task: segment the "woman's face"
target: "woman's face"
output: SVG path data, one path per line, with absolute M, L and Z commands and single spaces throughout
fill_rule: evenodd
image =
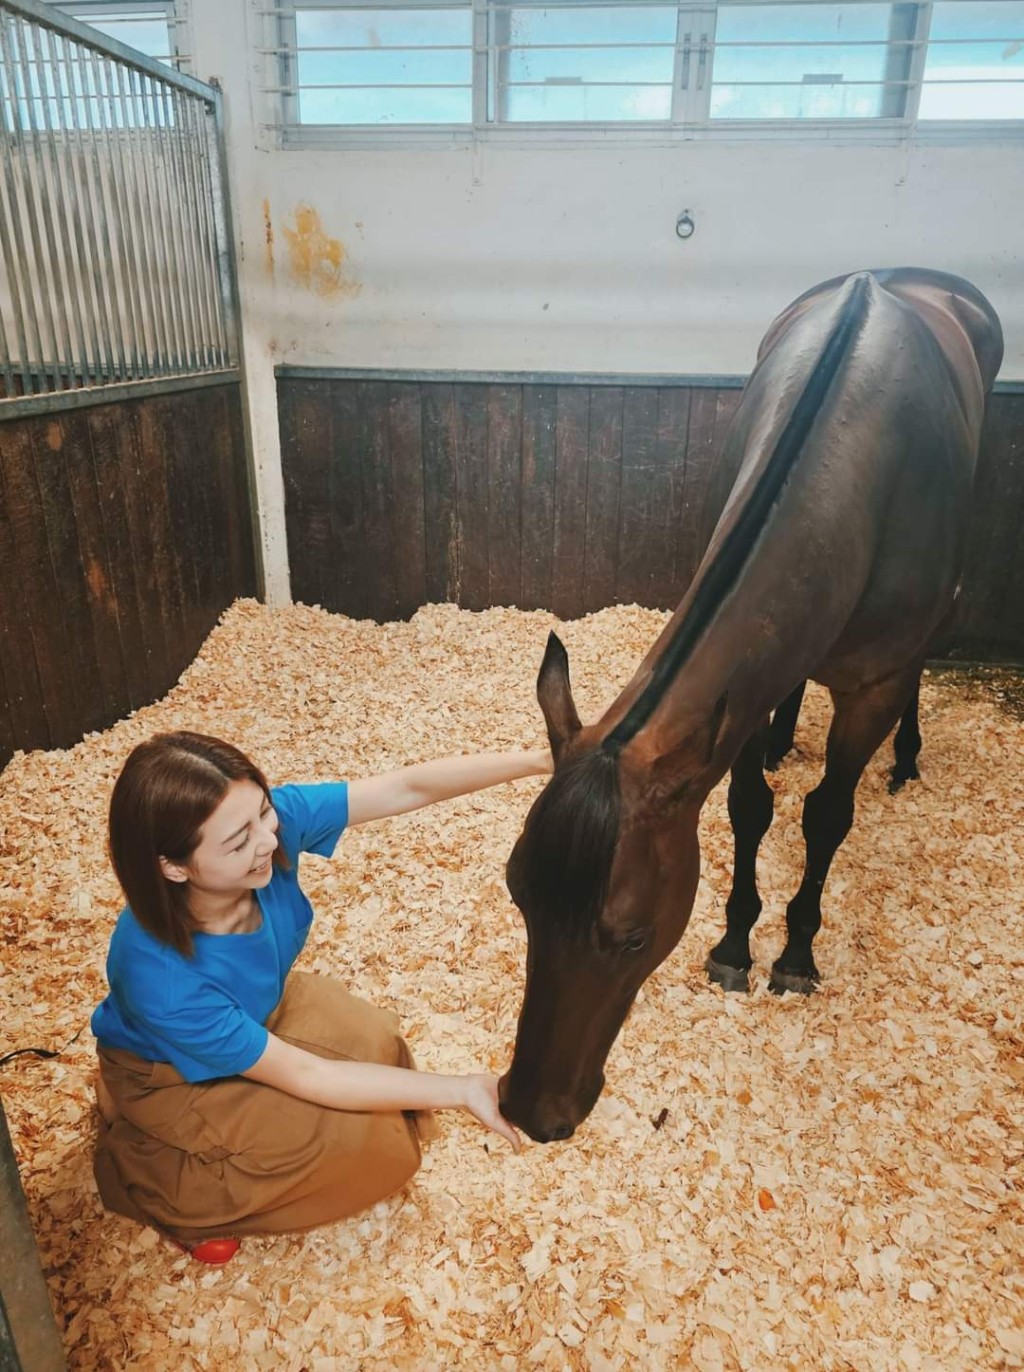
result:
M 269 884 L 273 871 L 272 856 L 278 845 L 278 817 L 261 788 L 249 779 L 232 782 L 223 798 L 203 827 L 199 843 L 186 863 L 174 863 L 162 857 L 160 861 L 165 876 L 174 881 L 187 881 L 198 890 L 211 893 L 226 894 L 262 888 Z

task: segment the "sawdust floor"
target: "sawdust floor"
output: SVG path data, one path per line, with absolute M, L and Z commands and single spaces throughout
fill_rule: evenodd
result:
M 947 675 L 925 678 L 922 780 L 895 798 L 885 792 L 888 745 L 862 780 L 856 828 L 834 864 L 817 954 L 824 985 L 813 999 L 769 995 L 764 972 L 781 946 L 783 907 L 798 881 L 800 800 L 819 775 L 826 696 L 812 690 L 798 731 L 799 752 L 774 779 L 778 808 L 760 863 L 765 912 L 756 935 L 756 989 L 745 999 L 708 987 L 700 966 L 721 925 L 731 847 L 721 786 L 702 819 L 704 872 L 692 923 L 675 955 L 650 979 L 610 1056 L 605 1097 L 571 1143 L 512 1152 L 464 1116 L 450 1114 L 408 1190 L 356 1219 L 303 1236 L 248 1240 L 226 1269 L 206 1269 L 100 1206 L 91 1177 L 93 1046 L 88 1030 L 57 1060 L 14 1059 L 0 1079 L 44 1268 L 72 1368 L 215 1369 L 676 1369 L 987 1369 L 1024 1367 L 1024 1223 L 1021 1218 L 1024 727 L 996 698 Z M 540 743 L 543 731 L 532 685 L 552 616 L 504 609 L 478 614 L 430 606 L 408 623 L 379 626 L 300 607 L 274 612 L 247 600 L 234 605 L 169 697 L 69 751 L 17 756 L 0 778 L 4 1007 L 1 1048 L 66 1044 L 104 993 L 103 960 L 119 897 L 104 859 L 104 815 L 111 784 L 130 746 L 157 729 L 196 726 L 236 741 L 278 781 L 357 775 L 449 752 Z M 397 1009 L 421 1065 L 446 1071 L 507 1064 L 519 1005 L 525 934 L 503 886 L 503 864 L 539 782 L 531 780 L 348 833 L 333 861 L 302 860 L 318 918 L 299 966 L 331 973 L 368 998 Z M 627 679 L 666 616 L 627 606 L 563 626 L 580 712 L 591 719 Z

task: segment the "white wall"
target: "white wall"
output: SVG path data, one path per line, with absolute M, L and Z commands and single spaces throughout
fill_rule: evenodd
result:
M 240 272 L 270 598 L 287 597 L 282 497 L 272 372 L 275 363 L 366 368 L 641 373 L 747 373 L 767 323 L 789 300 L 820 279 L 867 266 L 929 265 L 965 276 L 987 293 L 1003 319 L 1007 348 L 1002 378 L 1024 379 L 1024 148 L 1021 144 L 878 146 L 779 142 L 574 145 L 511 143 L 348 151 L 281 151 L 266 119 L 257 46 L 264 40 L 255 0 L 193 1 L 191 21 L 196 75 L 221 78 L 227 100 L 232 191 L 240 241 Z M 697 232 L 685 243 L 674 232 L 681 210 L 692 211 Z

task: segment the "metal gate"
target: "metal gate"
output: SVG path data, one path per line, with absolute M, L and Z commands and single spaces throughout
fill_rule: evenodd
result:
M 115 398 L 143 390 L 175 388 L 172 378 L 224 381 L 238 366 L 237 305 L 219 90 L 175 71 L 33 0 L 0 0 L 0 417 Z

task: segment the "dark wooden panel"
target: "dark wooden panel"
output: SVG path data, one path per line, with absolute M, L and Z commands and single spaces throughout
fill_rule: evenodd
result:
M 1001 394 L 990 397 L 983 432 L 975 483 L 973 516 L 961 594 L 954 624 L 946 639 L 950 653 L 961 658 L 984 660 L 1021 660 L 1024 656 L 1024 556 L 1022 552 L 1022 528 L 1024 524 L 1024 395 Z
M 172 540 L 165 522 L 167 514 L 166 483 L 161 445 L 165 437 L 160 412 L 163 406 L 150 406 L 146 423 L 138 406 L 130 403 L 121 414 L 118 449 L 122 482 L 121 494 L 127 530 L 127 550 L 130 555 L 141 624 L 141 638 L 146 659 L 146 680 L 141 692 L 144 700 L 164 693 L 176 679 L 175 665 L 182 633 L 180 601 L 175 615 L 169 581 L 177 569 L 173 566 Z M 213 519 L 204 518 L 204 555 L 199 567 L 208 567 L 219 554 L 219 538 Z M 197 428 L 190 397 L 186 394 L 177 406 L 177 432 L 196 435 Z M 197 481 L 189 506 L 194 518 L 200 506 L 205 506 L 204 493 Z M 210 464 L 209 450 L 199 441 L 192 450 L 193 466 L 200 460 Z M 205 433 L 205 443 L 211 443 L 210 432 Z M 164 488 L 164 499 L 159 498 L 159 488 Z
M 664 500 L 666 492 L 657 483 L 659 391 L 653 388 L 634 387 L 625 389 L 623 396 L 621 450 L 621 483 L 619 507 L 618 554 L 615 571 L 614 600 L 619 603 L 647 604 L 652 576 L 654 558 L 659 550 L 652 535 L 665 521 L 655 506 L 659 498 Z
M 399 618 L 400 610 L 396 563 L 398 554 L 394 534 L 394 508 L 396 496 L 388 434 L 388 382 L 358 382 L 357 387 L 357 424 L 363 510 L 363 554 L 365 561 L 367 593 L 367 612 L 371 618 L 383 622 Z
M 486 459 L 488 494 L 488 575 L 487 604 L 492 605 L 516 605 L 519 601 L 521 584 L 522 434 L 522 387 L 492 385 L 487 387 L 487 408 L 488 420 Z
M 556 459 L 552 591 L 551 609 L 561 618 L 574 618 L 584 613 L 584 565 L 586 526 L 587 462 L 590 398 L 589 389 L 561 385 L 558 389 L 556 417 Z
M 104 727 L 163 694 L 186 667 L 219 615 L 237 595 L 253 594 L 257 586 L 238 385 L 158 395 L 0 423 L 0 566 L 16 579 L 16 593 L 0 595 L 0 766 L 15 749 L 71 745 L 89 730 Z
M 110 556 L 102 520 L 89 421 L 90 411 L 68 412 L 59 415 L 63 433 L 65 465 L 68 478 L 70 508 L 74 513 L 80 562 L 87 595 L 91 625 L 91 637 L 104 696 L 104 720 L 119 719 L 131 710 L 131 701 L 119 623 L 118 607 L 113 585 Z
M 329 481 L 344 480 L 358 463 L 373 515 L 352 506 L 347 546 L 372 549 L 374 603 L 364 611 L 382 617 L 413 612 L 423 539 L 422 599 L 476 608 L 511 602 L 572 618 L 618 600 L 672 609 L 687 591 L 729 481 L 719 457 L 742 391 L 734 387 L 418 382 L 401 387 L 388 382 L 390 401 L 364 405 L 352 439 L 357 451 L 343 462 L 335 439 Z M 1024 656 L 1024 561 L 1017 550 L 1024 513 L 1024 396 L 994 396 L 983 439 L 975 514 L 960 613 L 949 648 L 962 656 L 1017 658 Z M 307 433 L 293 432 L 296 399 L 288 393 L 299 385 L 329 393 L 333 428 L 368 383 L 340 379 L 282 383 L 283 442 L 296 457 L 288 479 L 297 489 L 288 510 L 293 586 L 309 586 L 308 598 L 348 613 L 360 613 L 358 589 L 339 573 L 337 529 L 332 525 L 333 558 L 325 565 L 306 552 L 322 485 Z M 306 463 L 312 464 L 308 485 L 300 492 Z
M 454 387 L 456 413 L 455 432 L 455 461 L 458 505 L 459 603 L 468 609 L 482 610 L 488 607 L 489 544 L 489 503 L 488 470 L 486 458 L 488 423 L 488 387 L 476 384 L 461 384 Z
M 43 688 L 37 665 L 29 615 L 30 597 L 23 592 L 27 581 L 15 543 L 11 517 L 13 492 L 10 477 L 18 446 L 9 440 L 9 435 L 0 426 L 0 567 L 3 571 L 3 585 L 0 589 L 0 680 L 3 684 L 4 696 L 2 713 L 5 720 L 0 766 L 16 748 L 49 747 L 49 729 L 43 703 Z
M 387 429 L 394 489 L 393 534 L 398 617 L 409 618 L 426 600 L 426 566 L 422 427 L 422 402 L 419 383 L 391 383 L 388 388 Z
M 521 525 L 522 529 L 520 607 L 529 610 L 551 607 L 552 601 L 557 391 L 553 386 L 523 386 L 521 478 Z
M 63 426 L 63 416 L 55 416 L 51 422 L 34 430 L 35 474 L 50 562 L 58 588 L 58 601 L 50 607 L 53 628 L 61 626 L 63 650 L 71 675 L 72 711 L 61 718 L 61 729 L 56 736 L 51 728 L 51 738 L 65 745 L 76 742 L 82 730 L 99 729 L 108 717 L 109 708 L 100 672 L 85 568 L 64 452 L 66 437 L 74 438 L 74 430 Z M 73 465 L 91 460 L 88 447 L 84 454 L 73 454 Z M 50 625 L 40 625 L 40 632 L 50 633 Z
M 676 561 L 677 534 L 684 505 L 687 456 L 687 441 L 693 392 L 687 387 L 661 387 L 659 391 L 656 461 L 653 481 L 651 525 L 647 539 L 651 550 L 651 567 L 648 593 L 642 603 L 656 608 L 673 609 L 680 600 L 687 582 L 677 574 Z
M 48 545 L 44 510 L 35 469 L 34 442 L 43 427 L 38 423 L 33 426 L 18 425 L 3 434 L 4 483 L 13 554 L 12 566 L 17 569 L 17 598 L 23 598 L 27 611 L 29 637 L 38 675 L 42 708 L 46 719 L 46 734 L 37 746 L 63 747 L 72 739 L 70 722 L 75 719 L 78 708 L 74 678 L 74 666 L 67 648 L 70 626 L 66 624 L 58 569 L 53 563 Z
M 459 603 L 460 580 L 458 498 L 455 457 L 457 428 L 455 387 L 447 382 L 422 387 L 422 443 L 423 447 L 426 595 L 427 603 Z
M 622 423 L 624 390 L 620 387 L 596 387 L 591 390 L 587 474 L 584 603 L 586 612 L 596 611 L 614 602 L 616 573 L 619 556 L 618 542 L 620 489 L 622 470 Z
M 315 382 L 298 381 L 279 388 L 279 414 L 286 521 L 292 596 L 297 600 L 308 604 L 319 603 L 319 590 L 330 583 L 332 576 L 332 549 L 337 548 L 332 529 L 331 473 L 338 459 L 332 440 L 332 420 L 335 409 L 334 389 Z M 342 401 L 354 402 L 352 391 L 346 387 Z

